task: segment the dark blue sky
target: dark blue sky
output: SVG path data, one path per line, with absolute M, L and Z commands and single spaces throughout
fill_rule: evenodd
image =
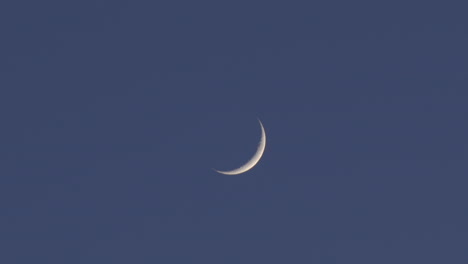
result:
M 0 263 L 94 264 L 161 263 L 383 263 L 467 263 L 468 259 L 468 151 L 468 64 L 467 5 L 438 1 L 305 1 L 301 2 L 249 1 L 57 1 L 3 1 L 0 5 Z M 255 152 L 260 133 L 256 117 L 261 118 L 267 132 L 267 146 L 264 157 L 254 169 L 238 177 L 216 174 L 211 168 L 227 170 L 242 164 Z

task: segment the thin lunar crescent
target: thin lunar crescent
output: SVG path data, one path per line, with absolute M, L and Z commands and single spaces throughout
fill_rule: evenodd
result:
M 240 174 L 246 172 L 254 167 L 260 160 L 264 152 L 266 145 L 266 136 L 264 128 L 260 120 L 258 120 L 261 128 L 261 138 L 256 152 L 250 160 L 242 166 L 236 169 L 229 171 L 221 171 L 214 169 L 216 172 L 227 175 L 235 175 Z

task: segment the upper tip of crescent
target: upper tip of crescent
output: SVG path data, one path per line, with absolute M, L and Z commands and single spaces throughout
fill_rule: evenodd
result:
M 257 117 L 257 119 L 261 127 L 263 127 L 263 125 L 260 119 Z

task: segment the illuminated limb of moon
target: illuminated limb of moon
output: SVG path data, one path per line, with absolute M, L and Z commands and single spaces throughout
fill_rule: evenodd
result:
M 214 169 L 216 172 L 227 175 L 235 175 L 243 173 L 248 171 L 251 169 L 258 163 L 262 156 L 264 152 L 266 145 L 266 136 L 264 128 L 260 120 L 258 120 L 261 128 L 261 138 L 256 152 L 250 160 L 239 168 L 229 171 L 221 171 Z

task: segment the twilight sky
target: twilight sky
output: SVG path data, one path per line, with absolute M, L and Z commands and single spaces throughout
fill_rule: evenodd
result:
M 468 4 L 461 1 L 253 1 L 34 1 L 2 1 L 0 11 L 0 263 L 74 264 L 221 263 L 331 263 L 362 264 L 467 263 L 468 259 L 468 51 Z M 230 170 L 242 164 L 255 152 L 260 134 L 257 117 L 261 119 L 267 133 L 267 146 L 262 160 L 249 172 L 235 176 L 219 175 L 211 169 Z

